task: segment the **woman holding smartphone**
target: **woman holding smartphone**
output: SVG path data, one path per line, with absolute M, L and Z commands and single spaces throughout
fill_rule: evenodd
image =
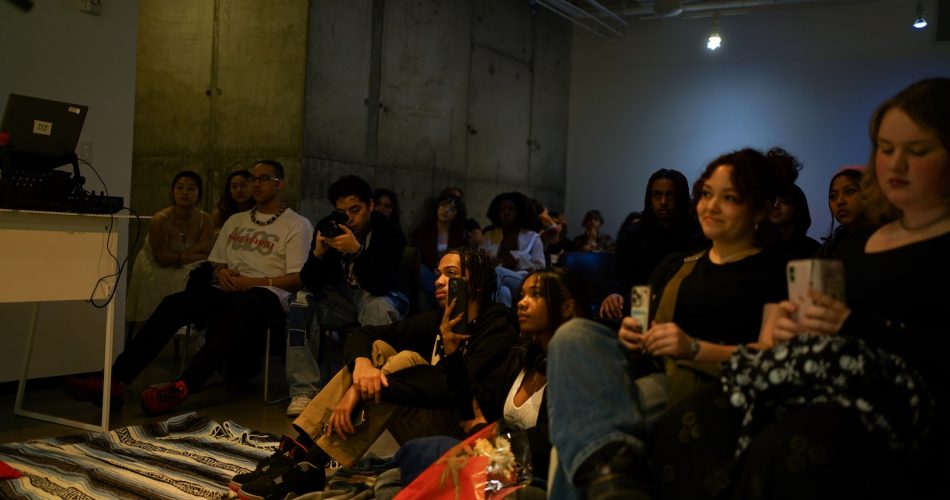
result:
M 558 450 L 559 465 L 551 493 L 556 498 L 582 497 L 608 494 L 626 498 L 642 497 L 649 475 L 646 446 L 653 422 L 665 411 L 669 397 L 693 391 L 692 387 L 716 383 L 718 363 L 729 358 L 739 344 L 759 342 L 767 346 L 772 339 L 760 335 L 767 309 L 786 297 L 783 254 L 774 249 L 780 239 L 768 216 L 775 201 L 797 177 L 797 170 L 758 151 L 747 148 L 723 155 L 710 162 L 693 187 L 693 199 L 704 235 L 713 243 L 710 249 L 699 253 L 673 254 L 660 263 L 649 281 L 654 294 L 651 305 L 653 324 L 644 325 L 629 317 L 623 319 L 619 333 L 600 323 L 575 319 L 563 325 L 549 346 L 548 367 L 551 440 Z M 669 376 L 650 373 L 665 362 Z
M 950 279 L 950 145 L 950 78 L 935 78 L 916 82 L 882 104 L 871 118 L 871 165 L 862 183 L 870 219 L 883 225 L 863 232 L 861 252 L 845 259 L 847 302 L 813 290 L 810 305 L 781 301 L 774 331 L 775 347 L 759 353 L 740 351 L 731 360 L 722 380 L 728 391 L 697 395 L 669 416 L 660 429 L 654 461 L 662 475 L 676 481 L 660 481 L 661 491 L 670 498 L 695 498 L 711 495 L 701 490 L 704 478 L 717 477 L 718 492 L 736 498 L 759 496 L 764 492 L 791 498 L 922 498 L 940 490 L 950 461 L 949 367 L 945 359 L 950 347 L 945 310 L 950 297 L 945 285 Z M 696 439 L 680 439 L 686 414 Z M 922 287 L 919 279 L 941 286 Z
M 521 340 L 509 353 L 506 359 L 487 377 L 478 380 L 463 370 L 454 370 L 448 379 L 451 386 L 469 384 L 474 388 L 476 418 L 467 422 L 465 431 L 473 434 L 483 425 L 503 418 L 511 428 L 525 430 L 531 450 L 532 470 L 535 477 L 544 480 L 547 476 L 551 446 L 548 437 L 546 360 L 548 344 L 561 324 L 573 318 L 588 317 L 590 309 L 586 286 L 577 277 L 564 269 L 557 268 L 532 272 L 524 280 L 517 309 Z M 413 457 L 411 462 L 401 465 L 411 476 L 402 478 L 405 485 L 420 472 L 439 457 L 442 451 L 459 442 L 453 437 L 424 438 L 408 443 L 399 456 Z M 438 450 L 433 453 L 418 454 L 411 450 Z

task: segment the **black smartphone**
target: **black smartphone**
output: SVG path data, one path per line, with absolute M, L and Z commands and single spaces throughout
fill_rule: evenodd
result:
M 462 334 L 466 333 L 468 321 L 467 315 L 468 305 L 468 285 L 466 279 L 459 277 L 454 277 L 449 279 L 448 290 L 448 300 L 447 307 L 455 298 L 455 304 L 449 318 L 454 318 L 461 314 L 463 319 L 452 328 L 453 333 Z

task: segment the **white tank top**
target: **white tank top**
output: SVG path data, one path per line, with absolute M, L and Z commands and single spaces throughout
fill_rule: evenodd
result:
M 546 388 L 546 383 L 533 394 L 519 407 L 515 405 L 514 400 L 515 396 L 521 385 L 526 372 L 522 369 L 510 390 L 504 405 L 504 418 L 513 427 L 517 429 L 528 429 L 536 426 L 537 420 L 541 406 L 544 392 Z

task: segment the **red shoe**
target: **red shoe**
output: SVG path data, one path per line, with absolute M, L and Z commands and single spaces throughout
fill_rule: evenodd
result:
M 66 376 L 62 378 L 62 389 L 67 395 L 76 400 L 81 401 L 90 401 L 98 407 L 102 406 L 102 396 L 104 381 L 104 377 L 102 373 L 97 374 L 74 376 Z M 120 381 L 113 378 L 111 382 L 110 391 L 110 408 L 114 411 L 120 410 L 124 402 L 124 384 Z
M 178 381 L 154 385 L 146 389 L 141 393 L 140 400 L 141 406 L 144 412 L 149 416 L 153 416 L 171 412 L 180 406 L 188 396 L 188 390 L 184 381 Z

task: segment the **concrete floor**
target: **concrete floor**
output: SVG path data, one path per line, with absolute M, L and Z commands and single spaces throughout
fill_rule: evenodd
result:
M 254 430 L 268 432 L 279 436 L 285 434 L 296 435 L 285 412 L 288 400 L 268 405 L 263 402 L 263 379 L 261 375 L 239 394 L 230 391 L 217 375 L 205 389 L 189 397 L 175 414 L 194 411 L 220 422 L 230 420 Z M 138 393 L 151 384 L 173 380 L 177 377 L 179 365 L 170 345 L 125 392 L 125 404 L 120 411 L 111 413 L 110 429 L 164 420 L 171 416 L 147 417 L 140 408 Z M 81 429 L 13 415 L 16 392 L 16 382 L 0 384 L 0 444 L 31 439 L 69 435 L 86 432 Z M 58 380 L 45 379 L 28 384 L 23 409 L 99 424 L 100 410 L 90 403 L 74 401 L 63 393 L 59 387 Z M 271 399 L 287 394 L 282 364 L 275 362 L 271 366 Z M 394 453 L 398 446 L 389 434 L 385 433 L 370 450 L 380 456 Z

